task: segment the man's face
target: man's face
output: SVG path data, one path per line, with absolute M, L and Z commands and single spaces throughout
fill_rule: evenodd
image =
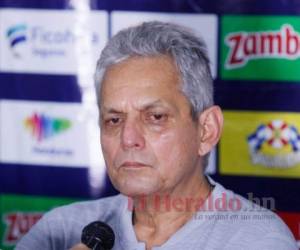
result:
M 101 145 L 111 181 L 120 192 L 129 196 L 146 195 L 168 193 L 175 193 L 183 194 L 186 187 L 199 179 L 201 172 L 199 165 L 198 147 L 199 141 L 199 129 L 197 123 L 192 120 L 190 106 L 186 98 L 180 91 L 180 81 L 178 73 L 171 59 L 165 55 L 154 57 L 132 58 L 110 67 L 107 71 L 104 78 L 101 91 Z

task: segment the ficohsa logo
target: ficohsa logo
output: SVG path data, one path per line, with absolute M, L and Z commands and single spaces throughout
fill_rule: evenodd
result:
M 96 45 L 100 42 L 98 34 L 94 32 L 90 32 L 86 30 L 82 31 L 77 31 L 76 29 L 72 29 L 72 27 L 47 27 L 44 25 L 34 25 L 19 23 L 12 25 L 6 29 L 6 36 L 8 43 L 13 55 L 16 57 L 22 57 L 22 54 L 29 53 L 30 56 L 41 58 L 58 57 L 58 58 L 67 56 L 69 50 L 71 46 L 75 46 L 77 45 L 83 47 L 92 45 Z M 24 48 L 20 51 L 16 52 L 16 47 L 17 49 L 19 44 L 26 41 L 27 45 L 26 49 Z
M 9 47 L 12 53 L 15 57 L 21 57 L 20 51 L 18 49 L 20 45 L 26 42 L 27 38 L 27 25 L 23 23 L 21 23 L 10 27 L 10 28 L 7 29 L 6 34 L 7 39 L 9 44 Z
M 238 32 L 230 33 L 225 37 L 225 44 L 229 47 L 229 51 L 226 59 L 225 66 L 226 69 L 231 69 L 240 68 L 244 66 L 251 60 L 263 59 L 267 58 L 282 59 L 294 60 L 300 58 L 300 34 L 289 24 L 284 24 L 279 30 L 271 31 L 271 30 L 252 32 L 248 32 L 242 31 Z
M 268 168 L 289 168 L 294 167 L 300 163 L 300 136 L 297 128 L 293 125 L 288 123 L 283 120 L 277 119 L 279 120 L 273 120 L 265 124 L 260 124 L 253 133 L 249 135 L 247 139 L 248 143 L 250 156 L 253 164 L 260 164 Z
M 33 225 L 42 217 L 43 213 L 39 212 L 15 212 L 13 213 L 8 213 L 3 215 L 3 219 L 5 223 L 6 226 L 3 240 L 4 244 L 9 246 L 11 245 L 15 245 L 19 239 L 28 232 Z

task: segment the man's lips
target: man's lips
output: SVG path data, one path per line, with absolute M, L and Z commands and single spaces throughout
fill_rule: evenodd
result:
M 128 161 L 124 162 L 121 166 L 121 167 L 128 168 L 140 168 L 145 167 L 148 165 L 139 162 Z

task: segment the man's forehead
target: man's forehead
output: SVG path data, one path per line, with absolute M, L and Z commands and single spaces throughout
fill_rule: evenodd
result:
M 137 75 L 140 73 L 144 74 L 149 72 L 153 72 L 157 71 L 161 72 L 163 71 L 165 77 L 177 79 L 175 82 L 180 82 L 180 74 L 174 61 L 171 56 L 167 55 L 154 55 L 152 56 L 132 56 L 115 64 L 108 66 L 104 74 L 103 82 L 108 79 L 115 78 L 116 73 L 119 76 L 127 76 L 133 72 L 132 76 Z M 155 79 L 158 74 L 151 74 L 152 78 Z
M 178 105 L 177 102 L 182 98 L 183 94 L 181 88 L 181 84 L 178 78 L 178 73 L 175 66 L 169 57 L 160 57 L 150 57 L 130 58 L 113 66 L 106 73 L 103 81 L 100 95 L 101 99 L 100 103 L 101 111 L 109 112 L 114 111 L 122 111 L 131 108 L 138 110 L 143 110 L 153 108 L 159 106 L 173 107 Z

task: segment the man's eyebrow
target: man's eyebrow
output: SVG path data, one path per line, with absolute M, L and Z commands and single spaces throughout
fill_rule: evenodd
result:
M 139 109 L 141 111 L 145 111 L 150 109 L 155 108 L 158 106 L 163 106 L 167 107 L 166 103 L 161 100 L 157 100 L 147 103 L 143 104 Z M 101 112 L 103 112 L 111 114 L 111 113 L 118 114 L 125 113 L 115 108 L 110 107 L 106 107 L 104 106 L 101 110 Z
M 101 112 L 112 113 L 122 113 L 122 112 L 113 108 L 103 107 L 101 110 Z
M 160 100 L 158 100 L 148 103 L 144 104 L 141 108 L 141 110 L 148 110 L 156 107 L 159 106 L 164 105 L 162 106 L 167 106 L 164 102 Z

